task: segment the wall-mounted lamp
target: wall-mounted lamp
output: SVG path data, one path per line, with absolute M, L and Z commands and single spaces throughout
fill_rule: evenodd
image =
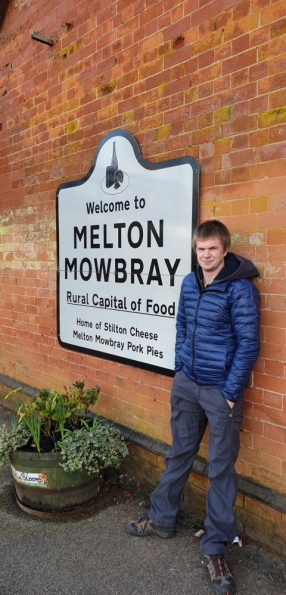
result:
M 50 46 L 54 45 L 54 41 L 51 39 L 46 38 L 42 36 L 37 32 L 32 32 L 31 37 L 32 39 L 48 45 Z

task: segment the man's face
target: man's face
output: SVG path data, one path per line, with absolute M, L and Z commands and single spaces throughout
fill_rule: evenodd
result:
M 202 269 L 206 274 L 211 274 L 213 279 L 215 278 L 224 265 L 224 258 L 227 253 L 227 249 L 225 251 L 219 238 L 213 237 L 209 238 L 204 240 L 198 240 L 196 244 L 196 251 L 198 262 Z

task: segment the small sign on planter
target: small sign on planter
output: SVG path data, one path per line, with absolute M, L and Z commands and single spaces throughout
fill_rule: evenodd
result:
M 62 347 L 169 375 L 173 374 L 174 358 L 175 322 L 182 279 L 192 268 L 191 238 L 198 214 L 199 167 L 195 159 L 187 157 L 155 163 L 144 161 L 134 138 L 125 130 L 116 130 L 105 137 L 97 149 L 92 167 L 84 178 L 60 185 L 56 196 L 58 265 L 57 289 L 58 338 Z
M 31 473 L 23 471 L 18 471 L 11 465 L 12 472 L 14 479 L 18 482 L 22 484 L 28 485 L 32 485 L 35 487 L 45 488 L 48 487 L 48 478 L 47 473 Z

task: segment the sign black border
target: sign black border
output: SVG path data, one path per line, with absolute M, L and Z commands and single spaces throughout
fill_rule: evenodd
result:
M 172 370 L 122 357 L 89 349 L 84 347 L 80 347 L 65 343 L 60 338 L 60 310 L 59 306 L 60 284 L 59 253 L 59 211 L 58 207 L 59 199 L 59 192 L 63 189 L 82 185 L 88 180 L 94 171 L 99 153 L 102 148 L 107 141 L 116 136 L 120 136 L 124 137 L 129 141 L 133 148 L 135 156 L 140 165 L 146 169 L 153 170 L 168 168 L 184 164 L 189 164 L 193 170 L 193 186 L 192 209 L 192 235 L 198 222 L 199 194 L 199 164 L 193 157 L 189 156 L 153 163 L 146 161 L 142 155 L 135 139 L 129 132 L 122 129 L 116 129 L 106 135 L 99 144 L 95 154 L 91 168 L 83 178 L 70 182 L 60 184 L 56 193 L 56 226 L 57 248 L 57 336 L 60 346 L 66 349 L 77 352 L 126 365 L 139 368 L 167 376 L 175 376 Z

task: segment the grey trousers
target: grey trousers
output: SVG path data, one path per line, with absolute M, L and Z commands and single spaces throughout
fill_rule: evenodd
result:
M 227 547 L 227 542 L 232 542 L 237 534 L 234 508 L 237 492 L 237 478 L 234 466 L 239 452 L 240 440 L 239 435 L 242 418 L 243 394 L 232 410 L 217 387 L 205 387 L 197 386 L 181 371 L 175 375 L 171 393 L 171 418 L 172 446 L 166 457 L 166 468 L 161 477 L 159 485 L 152 493 L 150 498 L 151 504 L 148 516 L 157 524 L 168 526 L 174 526 L 180 505 L 181 496 L 207 425 L 209 425 L 209 479 L 210 485 L 206 499 L 207 513 L 205 524 L 205 533 L 200 544 L 200 548 L 203 555 L 218 554 L 225 554 Z

